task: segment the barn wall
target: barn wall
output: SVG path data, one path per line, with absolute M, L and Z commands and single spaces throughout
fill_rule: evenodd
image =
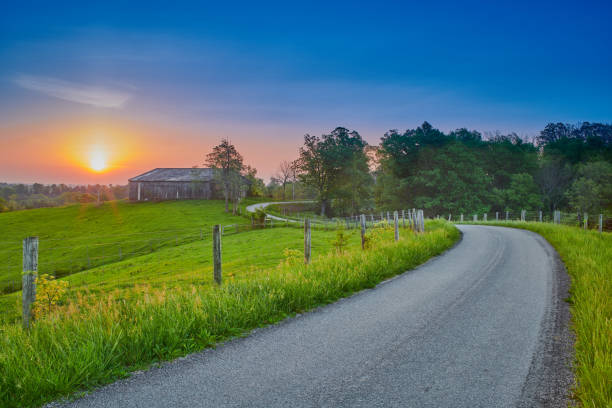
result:
M 187 199 L 204 199 L 219 198 L 214 193 L 214 189 L 209 181 L 197 182 L 143 182 L 134 181 L 129 183 L 129 199 L 133 201 L 138 201 L 138 186 L 140 183 L 140 201 L 186 200 Z

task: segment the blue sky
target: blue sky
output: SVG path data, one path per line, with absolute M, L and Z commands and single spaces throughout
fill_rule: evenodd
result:
M 386 130 L 413 128 L 426 120 L 445 131 L 460 127 L 534 135 L 548 122 L 612 121 L 612 2 L 596 2 L 360 2 L 198 3 L 177 5 L 165 2 L 103 2 L 96 5 L 88 2 L 23 2 L 4 5 L 0 20 L 0 130 L 26 123 L 82 116 L 99 120 L 130 120 L 171 128 L 177 142 L 199 137 L 215 139 L 225 135 L 237 141 L 273 142 L 278 149 L 297 149 L 304 133 L 320 134 L 340 125 L 358 130 L 370 143 L 376 143 Z M 268 162 L 254 157 L 265 175 L 274 171 Z

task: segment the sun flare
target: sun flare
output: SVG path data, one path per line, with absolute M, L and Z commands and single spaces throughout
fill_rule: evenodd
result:
M 98 148 L 94 148 L 90 154 L 90 168 L 95 171 L 98 172 L 105 170 L 107 167 L 106 158 L 106 154 L 103 149 Z

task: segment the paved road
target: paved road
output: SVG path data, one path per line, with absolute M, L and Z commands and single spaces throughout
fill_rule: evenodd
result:
M 302 201 L 296 201 L 276 202 L 272 202 L 258 203 L 250 205 L 246 207 L 246 211 L 252 213 L 259 209 L 264 209 L 268 206 L 274 204 L 286 204 L 307 203 L 311 203 L 314 201 L 308 200 Z M 267 213 L 267 217 L 276 220 L 283 221 L 287 219 L 272 215 L 268 214 Z M 286 221 L 293 222 L 298 222 L 298 221 L 290 219 Z
M 198 353 L 112 384 L 66 406 L 75 407 L 466 407 L 562 406 L 565 391 L 572 378 L 567 367 L 571 344 L 567 329 L 567 306 L 561 301 L 567 284 L 566 276 L 553 250 L 541 237 L 526 231 L 496 227 L 460 226 L 464 234 L 461 242 L 445 254 L 414 270 L 336 303 L 257 331 L 247 337 L 229 342 L 216 349 Z

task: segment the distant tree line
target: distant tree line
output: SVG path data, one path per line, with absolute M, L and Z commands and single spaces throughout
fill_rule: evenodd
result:
M 267 184 L 257 176 L 257 170 L 245 164 L 242 156 L 226 138 L 207 155 L 205 164 L 215 169 L 215 180 L 225 198 L 226 210 L 235 212 L 240 201 L 245 197 L 268 197 L 275 200 L 313 199 L 317 202 L 319 212 L 327 216 L 350 215 L 377 210 L 381 211 L 402 208 L 423 208 L 430 214 L 463 214 L 529 210 L 587 212 L 591 214 L 612 213 L 612 125 L 586 122 L 579 124 L 550 123 L 531 141 L 514 134 L 484 134 L 463 128 L 446 133 L 425 122 L 421 126 L 401 132 L 392 129 L 382 137 L 379 146 L 371 146 L 355 131 L 340 127 L 320 136 L 305 135 L 296 160 L 282 160 L 277 172 Z M 127 198 L 127 186 L 99 185 L 78 186 L 31 184 L 0 184 L 0 212 L 12 210 L 91 202 L 102 201 Z
M 128 193 L 128 189 L 126 185 L 77 185 L 55 184 L 43 184 L 39 183 L 29 184 L 20 184 L 0 183 L 0 212 L 12 211 L 16 210 L 58 206 L 76 203 L 83 203 L 100 202 L 127 198 Z
M 381 210 L 411 207 L 423 208 L 433 214 L 531 210 L 559 210 L 595 213 L 610 212 L 612 204 L 612 125 L 586 122 L 579 125 L 556 123 L 547 125 L 534 140 L 525 140 L 515 134 L 484 134 L 463 128 L 445 134 L 425 121 L 420 127 L 402 132 L 391 130 L 382 137 L 379 146 L 368 146 L 358 133 L 341 127 L 322 137 L 306 135 L 298 159 L 294 162 L 298 179 L 314 192 L 322 213 L 329 215 L 348 215 L 375 208 Z

